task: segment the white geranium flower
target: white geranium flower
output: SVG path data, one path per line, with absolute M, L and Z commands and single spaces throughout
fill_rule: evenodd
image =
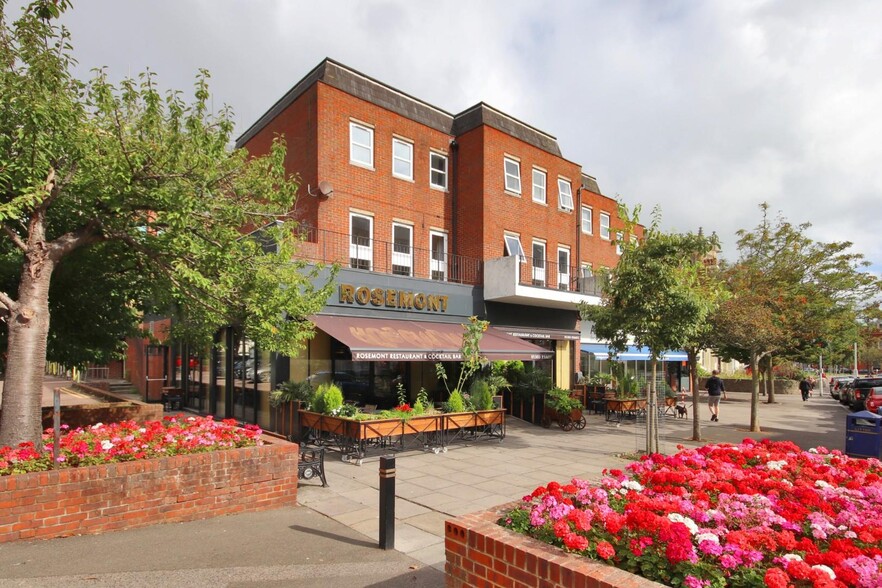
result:
M 766 467 L 770 470 L 781 470 L 788 463 L 784 460 L 777 461 L 771 461 L 767 462 Z
M 644 488 L 638 481 L 629 480 L 622 483 L 622 488 L 639 492 L 643 491 Z
M 817 487 L 823 489 L 832 488 L 832 485 L 831 485 L 823 480 L 816 480 L 815 485 Z
M 699 529 L 696 523 L 690 518 L 684 516 L 678 513 L 668 513 L 668 519 L 673 522 L 679 522 L 685 525 L 690 531 L 691 535 L 696 535 L 698 533 Z
M 699 545 L 704 541 L 711 541 L 715 543 L 719 543 L 719 539 L 718 536 L 712 533 L 701 533 L 695 536 L 695 542 Z
M 811 569 L 816 569 L 820 570 L 824 572 L 832 579 L 836 578 L 834 571 L 829 567 L 825 565 L 819 564 L 817 565 L 813 565 Z
M 111 441 L 107 440 L 103 440 L 101 443 L 101 446 L 104 451 L 108 451 L 114 447 L 114 445 Z
M 781 558 L 787 561 L 802 561 L 802 557 L 800 555 L 792 553 L 788 553 L 790 554 L 786 554 Z

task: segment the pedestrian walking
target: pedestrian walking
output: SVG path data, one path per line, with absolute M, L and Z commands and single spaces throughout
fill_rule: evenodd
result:
M 721 398 L 726 400 L 727 398 L 723 382 L 718 376 L 718 371 L 713 369 L 712 376 L 706 381 L 706 390 L 708 394 L 708 404 L 711 415 L 711 421 L 719 421 L 719 406 Z
M 808 379 L 804 375 L 798 386 L 801 393 L 802 399 L 804 402 L 808 399 L 812 386 Z

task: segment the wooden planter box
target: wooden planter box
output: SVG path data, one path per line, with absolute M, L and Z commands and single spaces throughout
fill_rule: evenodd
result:
M 495 409 L 484 411 L 417 416 L 406 419 L 358 420 L 341 417 L 325 415 L 309 411 L 300 410 L 301 427 L 304 432 L 311 430 L 316 441 L 338 446 L 342 452 L 353 452 L 363 457 L 368 443 L 381 442 L 384 446 L 395 443 L 403 446 L 406 438 L 414 438 L 423 446 L 445 447 L 449 441 L 459 437 L 463 430 L 475 430 L 475 435 L 496 437 L 504 438 L 505 409 Z
M 0 542 L 28 539 L 44 539 L 128 529 L 163 523 L 187 521 L 296 505 L 297 496 L 299 448 L 296 444 L 281 441 L 261 446 L 208 452 L 14 475 L 0 477 Z

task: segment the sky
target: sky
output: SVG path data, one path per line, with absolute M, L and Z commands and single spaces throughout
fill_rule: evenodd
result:
M 557 138 L 563 154 L 597 179 L 603 193 L 641 207 L 644 225 L 658 205 L 663 230 L 717 232 L 727 260 L 737 259 L 736 231 L 758 226 L 762 202 L 794 224 L 811 222 L 806 236 L 821 242 L 848 241 L 872 263 L 872 272 L 882 273 L 882 19 L 882 2 L 849 0 L 623 1 L 601 0 L 428 2 L 421 0 L 249 0 L 77 0 L 62 21 L 71 32 L 79 76 L 89 78 L 91 68 L 105 67 L 113 80 L 151 69 L 165 87 L 190 91 L 198 69 L 208 69 L 216 107 L 226 104 L 234 109 L 238 135 L 326 56 L 453 114 L 482 101 Z

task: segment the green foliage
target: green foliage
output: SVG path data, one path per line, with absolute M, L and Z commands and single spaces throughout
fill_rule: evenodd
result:
M 470 388 L 470 400 L 475 410 L 491 410 L 493 407 L 493 395 L 487 381 L 482 378 L 475 379 Z
M 46 356 L 78 362 L 105 358 L 119 350 L 119 338 L 133 333 L 140 311 L 164 312 L 175 318 L 172 336 L 200 347 L 210 345 L 216 328 L 233 323 L 265 350 L 295 355 L 312 335 L 313 326 L 304 318 L 319 311 L 330 294 L 334 272 L 312 267 L 295 256 L 300 230 L 291 215 L 299 183 L 285 169 L 285 140 L 278 136 L 263 153 L 232 149 L 235 123 L 228 107 L 215 112 L 205 70 L 196 75 L 192 100 L 177 91 L 162 93 L 152 72 L 111 85 L 107 72 L 99 69 L 87 84 L 72 77 L 74 60 L 68 33 L 53 20 L 70 5 L 66 2 L 34 2 L 10 25 L 5 1 L 0 26 L 0 173 L 0 227 L 5 238 L 1 246 L 0 309 L 7 310 L 10 328 L 21 324 L 22 312 L 40 335 L 41 344 L 10 347 L 3 398 L 38 395 Z M 40 444 L 39 414 L 23 414 L 38 403 L 17 401 L 4 408 L 0 437 L 6 445 L 28 440 Z M 77 274 L 95 282 L 69 288 Z M 48 322 L 47 301 L 53 297 L 49 310 L 63 309 Z M 242 239 L 242 227 L 260 229 Z M 62 275 L 66 264 L 74 274 Z
M 332 412 L 336 416 L 347 418 L 354 418 L 358 416 L 361 412 L 359 408 L 353 404 L 349 404 L 343 403 L 337 410 Z
M 397 382 L 397 388 L 396 393 L 397 395 L 398 405 L 402 405 L 407 404 L 409 400 L 407 392 L 402 382 Z
M 580 401 L 570 396 L 570 392 L 556 387 L 546 392 L 544 402 L 545 406 L 550 408 L 560 413 L 567 414 L 573 410 L 582 409 L 583 407 Z
M 611 386 L 613 382 L 613 375 L 608 373 L 600 372 L 596 372 L 587 379 L 585 383 L 589 385 L 598 386 Z
M 305 406 L 309 407 L 313 402 L 315 392 L 309 382 L 305 381 L 298 382 L 292 381 L 287 381 L 278 385 L 278 387 L 270 393 L 269 398 L 271 406 L 277 407 L 285 403 L 296 401 L 302 402 Z
M 640 396 L 646 385 L 645 380 L 628 371 L 624 362 L 613 362 L 612 369 L 613 383 L 616 389 L 616 397 L 622 399 L 636 398 Z
M 487 361 L 480 353 L 480 341 L 490 322 L 481 320 L 475 316 L 471 316 L 468 323 L 462 325 L 464 330 L 461 348 L 463 359 L 461 363 L 459 377 L 454 391 L 461 390 L 472 375 L 486 365 Z M 442 381 L 449 394 L 453 394 L 448 386 L 448 378 L 443 364 L 436 363 L 436 374 L 439 380 Z
M 428 397 L 428 393 L 424 387 L 421 387 L 417 395 L 417 397 L 413 407 L 413 411 L 417 414 L 422 414 L 426 412 L 426 410 L 432 406 L 430 402 Z
M 313 411 L 324 414 L 333 414 L 342 407 L 344 402 L 342 390 L 335 384 L 330 382 L 321 384 L 316 390 L 313 402 Z
M 512 388 L 514 399 L 528 401 L 534 396 L 545 392 L 552 387 L 553 380 L 548 374 L 541 370 L 528 366 L 522 371 L 513 371 Z
M 444 403 L 445 412 L 451 413 L 462 412 L 466 412 L 466 405 L 462 395 L 456 388 L 451 393 L 446 403 Z

